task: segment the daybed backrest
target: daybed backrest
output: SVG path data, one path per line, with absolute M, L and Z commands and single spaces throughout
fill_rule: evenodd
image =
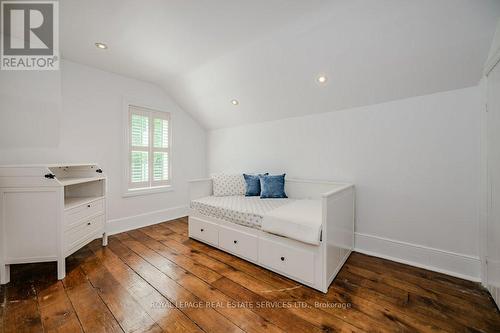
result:
M 213 195 L 213 182 L 211 178 L 203 178 L 205 179 L 200 179 L 192 180 L 188 181 L 189 187 L 189 200 L 193 200 Z
M 289 198 L 304 199 L 319 199 L 325 194 L 339 188 L 347 186 L 345 184 L 326 181 L 304 180 L 300 179 L 285 179 L 285 191 Z M 189 181 L 189 196 L 190 200 L 213 195 L 213 186 L 212 179 L 208 178 L 204 179 L 201 179 Z
M 330 192 L 338 188 L 345 186 L 345 184 L 326 181 L 305 180 L 301 179 L 285 179 L 285 191 L 289 198 L 304 199 L 317 199 L 321 198 L 323 194 Z

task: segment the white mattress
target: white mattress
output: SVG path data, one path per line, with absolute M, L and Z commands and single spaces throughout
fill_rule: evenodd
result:
M 257 229 L 261 228 L 264 215 L 277 208 L 295 201 L 295 200 L 286 198 L 282 199 L 262 199 L 259 197 L 247 197 L 241 196 L 224 196 L 220 197 L 212 196 L 202 198 L 191 201 L 190 205 L 192 209 L 203 215 L 221 219 L 230 222 Z
M 322 204 L 321 200 L 297 200 L 288 204 L 269 211 L 263 218 L 261 230 L 310 244 L 316 245 L 320 244 L 322 220 Z

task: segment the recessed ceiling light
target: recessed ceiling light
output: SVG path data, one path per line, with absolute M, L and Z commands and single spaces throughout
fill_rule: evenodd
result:
M 97 48 L 102 49 L 106 49 L 109 47 L 104 43 L 100 42 L 96 42 L 95 45 Z
M 231 99 L 231 104 L 236 105 L 234 106 L 239 105 L 239 101 L 235 99 L 233 99 L 232 101 Z
M 317 82 L 321 84 L 322 84 L 326 83 L 328 79 L 326 75 L 321 75 L 317 77 Z

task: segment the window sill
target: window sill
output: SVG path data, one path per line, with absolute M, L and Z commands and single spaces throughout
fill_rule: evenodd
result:
M 128 189 L 122 195 L 122 197 L 130 197 L 146 195 L 160 193 L 173 191 L 175 189 L 170 185 L 167 185 L 163 186 L 159 186 L 146 188 Z

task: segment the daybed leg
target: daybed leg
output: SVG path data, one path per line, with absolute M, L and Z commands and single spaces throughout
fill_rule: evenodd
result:
M 0 268 L 0 284 L 6 284 L 10 282 L 10 265 L 2 265 Z
M 104 232 L 102 238 L 102 246 L 107 246 L 108 244 L 108 236 L 106 232 Z
M 65 258 L 63 257 L 57 261 L 57 269 L 58 279 L 60 280 L 64 279 L 66 274 L 65 263 Z

